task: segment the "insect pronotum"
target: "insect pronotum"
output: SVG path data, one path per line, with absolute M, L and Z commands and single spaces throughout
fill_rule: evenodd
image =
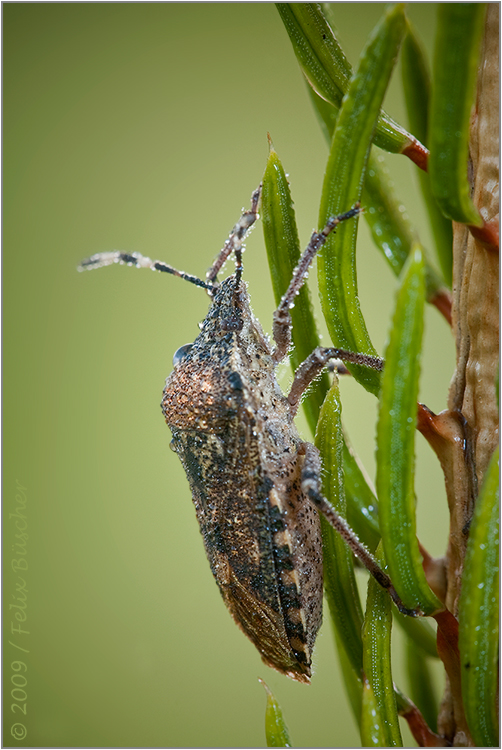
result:
M 195 343 L 181 347 L 174 356 L 174 368 L 166 381 L 161 406 L 172 435 L 171 446 L 181 460 L 186 473 L 211 569 L 226 605 L 238 625 L 254 643 L 266 664 L 301 682 L 310 682 L 313 647 L 322 617 L 323 565 L 319 510 L 375 578 L 385 588 L 401 611 L 414 616 L 421 613 L 405 608 L 386 573 L 322 494 L 320 457 L 316 447 L 300 438 L 293 421 L 304 391 L 331 359 L 336 358 L 381 370 L 384 361 L 372 356 L 319 346 L 297 369 L 289 395 L 284 396 L 276 380 L 276 366 L 287 356 L 291 342 L 291 307 L 317 251 L 340 222 L 350 219 L 361 211 L 358 204 L 342 215 L 331 218 L 321 232 L 314 232 L 273 318 L 273 344 L 268 340 L 251 310 L 246 286 L 242 279 L 242 241 L 257 218 L 261 186 L 252 195 L 251 208 L 242 214 L 204 281 L 136 253 L 113 252 L 96 254 L 81 263 L 79 271 L 119 263 L 171 273 L 207 290 L 212 303 Z M 236 272 L 218 284 L 216 276 L 231 253 L 235 256 Z

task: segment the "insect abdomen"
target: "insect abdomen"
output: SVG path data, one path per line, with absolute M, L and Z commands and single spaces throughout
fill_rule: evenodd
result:
M 260 454 L 256 435 L 241 413 L 225 434 L 205 433 L 173 429 L 173 444 L 185 468 L 211 568 L 226 604 L 234 619 L 259 650 L 266 664 L 302 682 L 309 682 L 312 650 L 321 619 L 322 591 L 322 558 L 320 552 L 320 537 L 314 535 L 315 544 L 306 546 L 306 536 L 290 525 L 301 518 L 301 504 L 306 501 L 298 492 L 298 483 L 286 502 L 278 495 L 271 478 L 264 476 L 257 458 Z M 237 466 L 228 466 L 235 462 L 246 467 L 236 480 Z

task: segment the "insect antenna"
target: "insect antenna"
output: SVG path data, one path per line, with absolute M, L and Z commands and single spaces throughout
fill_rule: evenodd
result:
M 136 252 L 131 254 L 119 251 L 108 252 L 98 253 L 82 261 L 78 267 L 77 271 L 92 270 L 117 263 L 125 265 L 134 266 L 137 268 L 148 268 L 155 271 L 165 272 L 181 278 L 195 285 L 203 288 L 213 295 L 217 288 L 214 284 L 202 280 L 197 277 L 178 270 L 168 264 L 161 261 L 151 259 Z

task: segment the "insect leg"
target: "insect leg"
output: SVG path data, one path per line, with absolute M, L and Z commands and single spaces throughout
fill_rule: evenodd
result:
M 400 612 L 409 616 L 416 617 L 424 614 L 418 609 L 408 609 L 404 605 L 393 586 L 390 578 L 381 568 L 373 556 L 342 517 L 337 512 L 323 495 L 320 489 L 321 465 L 319 453 L 316 447 L 309 443 L 304 443 L 305 456 L 302 472 L 302 490 L 335 530 L 339 533 L 354 554 L 363 564 L 369 572 L 382 587 L 387 590 Z
M 296 414 L 301 398 L 303 394 L 310 384 L 319 374 L 326 365 L 330 359 L 340 359 L 344 361 L 365 366 L 379 371 L 383 370 L 384 360 L 370 355 L 352 352 L 332 347 L 328 348 L 321 347 L 317 347 L 296 370 L 291 390 L 288 396 L 292 417 Z
M 116 263 L 134 266 L 137 268 L 147 268 L 161 272 L 166 272 L 179 277 L 195 285 L 206 289 L 210 292 L 216 291 L 214 285 L 206 282 L 194 276 L 178 270 L 168 264 L 157 260 L 153 260 L 138 253 L 127 253 L 119 251 L 98 253 L 82 261 L 78 267 L 78 271 L 91 270 L 114 264 Z
M 322 231 L 312 233 L 308 246 L 304 251 L 294 272 L 288 289 L 282 298 L 278 308 L 275 312 L 273 318 L 273 335 L 276 346 L 273 355 L 275 361 L 279 362 L 287 355 L 291 341 L 291 321 L 290 310 L 294 304 L 294 299 L 305 282 L 310 266 L 316 254 L 326 241 L 329 235 L 342 221 L 352 218 L 361 212 L 360 204 L 356 203 L 354 207 L 345 213 L 335 217 L 331 217 Z
M 235 225 L 218 256 L 206 275 L 207 280 L 211 285 L 216 281 L 217 275 L 228 258 L 233 251 L 235 256 L 238 281 L 242 272 L 242 242 L 250 228 L 254 224 L 258 217 L 258 206 L 261 194 L 262 186 L 262 182 L 253 193 L 251 199 L 251 208 L 243 213 L 239 221 Z

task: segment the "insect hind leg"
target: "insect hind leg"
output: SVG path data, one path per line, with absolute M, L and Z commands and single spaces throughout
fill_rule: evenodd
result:
M 410 609 L 405 606 L 396 591 L 389 576 L 383 571 L 371 553 L 360 540 L 344 519 L 324 496 L 320 489 L 321 465 L 319 453 L 316 447 L 309 443 L 304 443 L 304 464 L 302 470 L 302 490 L 323 515 L 331 526 L 338 532 L 354 554 L 363 564 L 369 572 L 382 587 L 387 590 L 400 612 L 409 616 L 416 617 L 424 614 L 418 609 Z

